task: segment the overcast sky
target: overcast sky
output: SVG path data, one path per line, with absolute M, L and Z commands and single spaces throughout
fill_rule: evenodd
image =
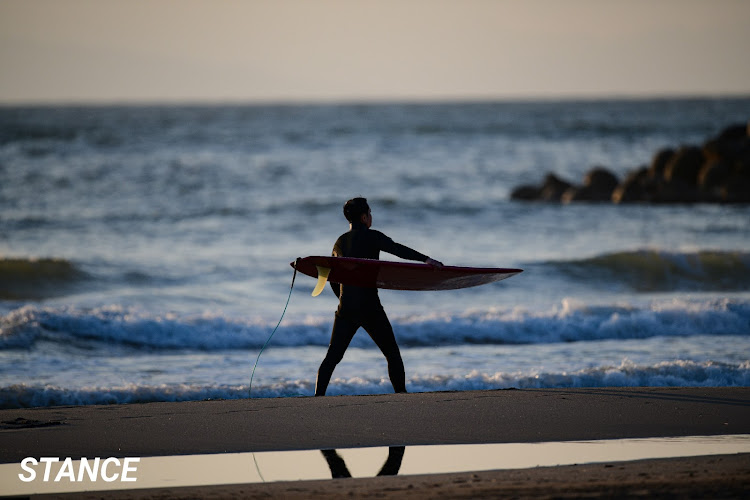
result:
M 0 102 L 271 101 L 406 99 L 480 99 L 730 94 L 750 94 L 750 0 L 396 0 L 392 1 L 322 0 L 232 1 L 224 0 L 0 0 Z

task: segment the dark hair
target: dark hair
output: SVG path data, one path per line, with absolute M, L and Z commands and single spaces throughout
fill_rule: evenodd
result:
M 370 209 L 366 199 L 361 197 L 357 197 L 349 200 L 344 204 L 343 211 L 346 219 L 351 223 L 360 221 L 362 215 L 368 213 Z

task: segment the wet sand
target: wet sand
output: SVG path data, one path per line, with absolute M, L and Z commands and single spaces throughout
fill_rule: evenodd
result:
M 173 488 L 61 495 L 45 495 L 37 498 L 94 499 L 159 499 L 163 500 L 200 498 L 207 499 L 263 498 L 304 499 L 396 498 L 423 499 L 530 498 L 536 499 L 589 498 L 623 499 L 628 498 L 691 498 L 724 499 L 746 498 L 750 483 L 750 454 L 740 454 L 581 465 L 464 473 L 284 482 L 260 484 Z
M 18 462 L 28 456 L 74 457 L 145 456 L 431 444 L 532 442 L 750 433 L 750 387 L 736 388 L 631 388 L 502 390 L 388 395 L 210 401 L 0 410 L 0 463 Z M 538 498 L 576 496 L 690 496 L 736 497 L 750 486 L 750 455 L 731 455 L 592 465 L 454 474 L 183 488 L 117 492 L 117 498 L 257 497 L 269 495 L 290 498 L 354 496 L 403 496 L 406 491 L 414 498 L 519 496 Z M 112 491 L 91 496 L 112 497 Z

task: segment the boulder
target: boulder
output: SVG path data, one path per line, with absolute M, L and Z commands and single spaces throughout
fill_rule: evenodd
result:
M 583 186 L 568 188 L 562 196 L 561 201 L 565 203 L 576 201 L 610 201 L 614 190 L 617 186 L 618 182 L 617 177 L 611 172 L 603 167 L 595 167 L 585 175 Z
M 669 204 L 676 203 L 696 203 L 704 200 L 697 187 L 680 184 L 667 184 L 658 187 L 658 189 L 651 201 L 654 203 L 665 203 Z
M 595 167 L 586 174 L 584 178 L 584 187 L 589 187 L 596 193 L 600 194 L 600 197 L 606 199 L 610 199 L 612 192 L 618 184 L 618 180 L 617 176 L 607 169 L 603 167 Z
M 530 185 L 522 185 L 515 188 L 511 193 L 511 199 L 515 200 L 526 201 L 535 201 L 540 199 L 541 195 L 541 190 L 539 187 Z
M 734 173 L 738 180 L 746 180 L 750 179 L 750 159 L 746 161 L 741 160 L 736 162 L 732 171 Z
M 734 166 L 724 189 L 723 190 L 723 200 L 732 203 L 750 203 L 750 162 L 738 161 Z
M 664 178 L 664 172 L 668 163 L 676 152 L 671 148 L 667 148 L 659 151 L 655 154 L 648 170 L 648 174 L 652 179 L 661 180 Z
M 561 201 L 563 194 L 573 185 L 558 177 L 554 174 L 550 173 L 545 178 L 543 185 L 542 184 L 540 199 L 544 201 L 555 201 L 557 202 Z
M 750 177 L 734 174 L 720 191 L 722 201 L 730 203 L 750 203 Z
M 665 167 L 664 172 L 664 180 L 668 183 L 676 187 L 693 187 L 697 186 L 698 175 L 703 164 L 704 158 L 701 148 L 693 146 L 683 146 L 670 158 Z
M 646 167 L 642 168 L 628 175 L 625 180 L 614 189 L 611 198 L 614 203 L 628 203 L 645 201 L 649 201 L 649 197 L 646 186 L 651 174 L 652 170 Z
M 728 164 L 720 160 L 714 160 L 705 163 L 701 169 L 698 176 L 698 187 L 705 192 L 711 192 L 711 191 L 719 188 L 727 182 L 732 170 Z
M 748 125 L 734 125 L 726 128 L 714 138 L 706 142 L 703 147 L 704 156 L 708 159 L 713 160 L 723 160 L 730 163 L 738 159 L 747 148 L 750 143 L 750 137 L 748 137 Z
M 562 195 L 560 201 L 567 204 L 567 203 L 579 201 L 591 201 L 591 195 L 590 191 L 586 188 L 581 186 L 572 186 L 565 191 Z
M 514 189 L 511 194 L 511 199 L 526 201 L 550 201 L 559 202 L 566 190 L 572 187 L 571 184 L 552 173 L 548 173 L 540 186 L 526 185 L 522 185 Z

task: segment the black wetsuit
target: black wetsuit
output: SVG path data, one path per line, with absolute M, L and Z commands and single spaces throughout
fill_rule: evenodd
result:
M 340 301 L 336 313 L 328 350 L 318 372 L 315 395 L 320 396 L 324 395 L 335 366 L 340 362 L 354 335 L 362 326 L 387 358 L 389 376 L 395 392 L 406 392 L 404 367 L 391 325 L 380 302 L 377 289 L 330 283 Z M 381 251 L 393 254 L 404 259 L 425 262 L 428 257 L 410 248 L 395 242 L 381 232 L 369 229 L 364 223 L 353 223 L 350 231 L 340 236 L 334 245 L 333 256 L 378 259 Z

